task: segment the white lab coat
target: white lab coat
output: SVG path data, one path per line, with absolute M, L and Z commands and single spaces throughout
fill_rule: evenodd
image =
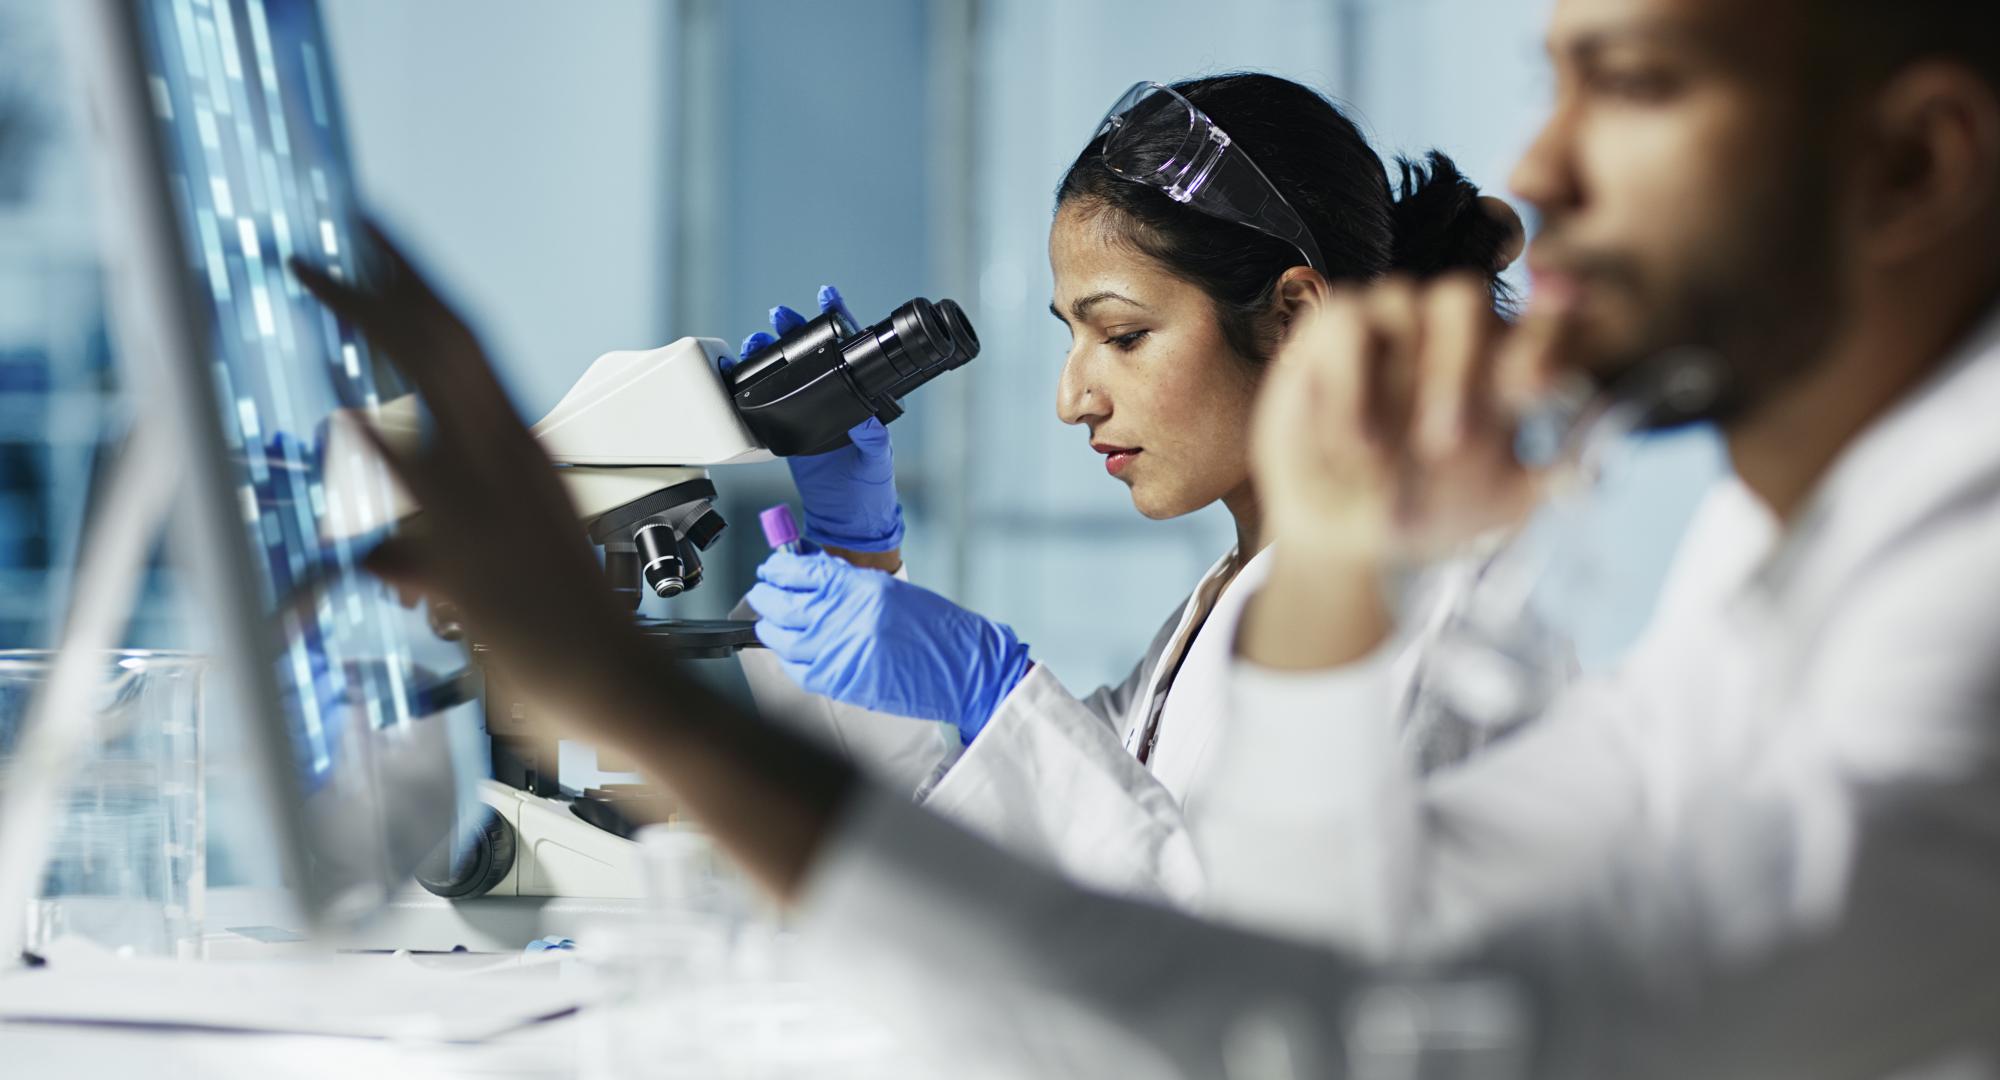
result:
M 1187 818 L 1204 790 L 1207 753 L 1224 710 L 1229 643 L 1198 632 L 1219 607 L 1227 620 L 1265 574 L 1268 550 L 1236 573 L 1234 550 L 1213 565 L 1161 630 L 1126 680 L 1079 698 L 1071 694 L 1047 667 L 1038 663 L 1002 702 L 972 745 L 961 748 L 954 728 L 847 706 L 798 691 L 769 654 L 746 653 L 743 665 L 761 709 L 804 725 L 885 780 L 935 810 L 1021 853 L 1052 863 L 1073 878 L 1122 892 L 1195 905 L 1204 890 L 1200 862 L 1188 834 Z M 1148 731 L 1157 733 L 1148 765 L 1137 761 L 1139 741 Z
M 2000 319 L 1955 362 L 1851 444 L 1799 517 L 1784 531 L 1735 484 L 1719 490 L 1690 532 L 1655 625 L 1620 673 L 1571 690 L 1540 723 L 1466 765 L 1419 780 L 1398 744 L 1384 659 L 1310 677 L 1239 670 L 1215 790 L 1230 794 L 1205 811 L 1214 845 L 1253 862 L 1311 859 L 1320 834 L 1291 826 L 1301 789 L 1326 798 L 1309 816 L 1381 837 L 1372 863 L 1321 878 L 1292 875 L 1294 910 L 1340 906 L 1375 950 L 1456 962 L 1507 977 L 1536 1011 L 1517 1031 L 1539 1044 L 1534 1077 L 1836 1078 L 1993 1075 L 2000 1056 L 2000 434 Z M 847 947 L 891 1002 L 902 992 L 952 992 L 953 1038 L 983 1047 L 1032 1075 L 1216 1075 L 1246 1019 L 1292 1018 L 1304 1075 L 1331 1075 L 1346 1059 L 1337 1043 L 1358 993 L 1388 977 L 1350 952 L 1297 946 L 1078 890 L 890 800 L 863 796 L 817 865 L 804 910 L 817 939 Z
M 1016 851 L 1041 856 L 1077 880 L 1116 891 L 1195 907 L 1206 890 L 1201 860 L 1188 830 L 1208 792 L 1208 753 L 1225 712 L 1230 643 L 1202 630 L 1218 616 L 1228 621 L 1263 578 L 1271 555 L 1267 549 L 1236 572 L 1234 550 L 1215 564 L 1156 637 L 1126 680 L 1078 699 L 1069 693 L 1050 670 L 1039 664 L 1001 704 L 977 738 L 920 792 L 920 802 Z M 1139 745 L 1150 735 L 1154 743 L 1147 763 L 1138 761 Z
M 798 690 L 768 653 L 747 652 L 742 661 L 761 709 L 802 727 L 858 761 L 893 790 L 913 791 L 918 802 L 1020 854 L 1054 866 L 1076 881 L 1193 910 L 1225 913 L 1255 926 L 1266 914 L 1262 896 L 1292 897 L 1298 880 L 1325 881 L 1355 862 L 1346 844 L 1368 840 L 1330 831 L 1291 865 L 1228 858 L 1233 880 L 1215 884 L 1204 868 L 1211 857 L 1200 842 L 1205 808 L 1217 798 L 1214 750 L 1226 724 L 1233 630 L 1243 606 L 1268 573 L 1268 548 L 1234 574 L 1234 550 L 1210 568 L 1125 680 L 1080 698 L 1071 694 L 1047 668 L 1038 664 L 1006 698 L 972 744 L 961 750 L 955 729 L 842 705 Z M 1396 723 L 1415 762 L 1448 763 L 1496 733 L 1465 731 L 1424 694 L 1425 646 L 1484 563 L 1468 560 L 1427 576 L 1413 589 L 1412 603 L 1425 617 L 1387 673 L 1397 689 Z M 1574 660 L 1566 642 L 1544 634 L 1542 662 L 1559 682 L 1574 673 Z M 1316 791 L 1270 792 L 1275 800 L 1297 797 L 1302 814 L 1324 802 Z M 1265 782 L 1238 771 L 1228 781 L 1267 789 Z M 1154 743 L 1145 763 L 1138 760 L 1141 743 L 1151 734 Z

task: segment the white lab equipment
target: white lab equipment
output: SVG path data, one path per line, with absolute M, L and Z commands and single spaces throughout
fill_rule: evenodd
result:
M 638 833 L 647 883 L 648 919 L 628 921 L 595 933 L 575 954 L 593 987 L 593 1006 L 582 1019 L 581 1080 L 610 1080 L 637 1075 L 697 1078 L 732 1075 L 879 1077 L 926 1075 L 927 1066 L 911 1061 L 883 1024 L 842 1000 L 840 971 L 816 982 L 804 967 L 796 936 L 706 838 L 682 829 L 650 826 Z

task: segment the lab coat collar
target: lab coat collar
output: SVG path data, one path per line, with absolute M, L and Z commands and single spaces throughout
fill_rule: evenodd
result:
M 2000 399 L 2000 309 L 1994 310 L 1935 373 L 1864 431 L 1837 459 L 1790 528 L 1786 529 L 1752 579 L 1753 592 L 1805 619 L 1839 594 L 1845 582 L 1875 555 L 1959 502 L 1964 496 L 2000 483 Z

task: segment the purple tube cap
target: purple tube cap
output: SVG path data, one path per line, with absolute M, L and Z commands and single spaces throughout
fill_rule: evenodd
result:
M 799 527 L 789 505 L 781 504 L 762 511 L 759 516 L 760 525 L 767 542 L 772 549 L 781 549 L 798 541 L 800 537 Z

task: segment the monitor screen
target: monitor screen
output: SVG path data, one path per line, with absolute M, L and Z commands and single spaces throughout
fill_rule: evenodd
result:
M 321 19 L 312 0 L 138 0 L 135 7 L 150 107 L 179 231 L 179 252 L 208 312 L 209 361 L 239 506 L 257 564 L 246 568 L 284 645 L 277 674 L 301 781 L 309 793 L 343 782 L 342 772 L 375 771 L 380 765 L 341 767 L 350 755 L 380 756 L 367 746 L 382 733 L 416 725 L 426 651 L 440 647 L 422 615 L 355 567 L 366 543 L 389 528 L 390 480 L 381 468 L 344 462 L 339 475 L 366 481 L 329 485 L 328 417 L 339 408 L 371 409 L 401 391 L 386 368 L 378 368 L 365 342 L 306 294 L 286 266 L 295 254 L 350 279 L 363 271 L 354 186 Z M 455 646 L 429 662 L 457 665 Z
M 274 679 L 296 777 L 287 787 L 304 795 L 312 871 L 359 908 L 376 901 L 443 837 L 455 807 L 484 768 L 473 709 L 430 723 L 437 674 L 464 667 L 463 648 L 437 638 L 420 606 L 407 606 L 357 566 L 371 543 L 392 530 L 392 481 L 380 463 L 327 458 L 355 448 L 329 436 L 335 410 L 371 410 L 403 389 L 362 340 L 305 293 L 285 265 L 296 255 L 347 279 L 366 274 L 366 253 L 326 35 L 313 0 L 131 0 L 145 100 L 154 130 L 155 175 L 172 203 L 172 250 L 200 339 L 193 362 L 204 362 L 222 430 L 227 477 L 253 560 L 230 587 L 253 591 L 265 617 L 262 639 L 277 643 Z

